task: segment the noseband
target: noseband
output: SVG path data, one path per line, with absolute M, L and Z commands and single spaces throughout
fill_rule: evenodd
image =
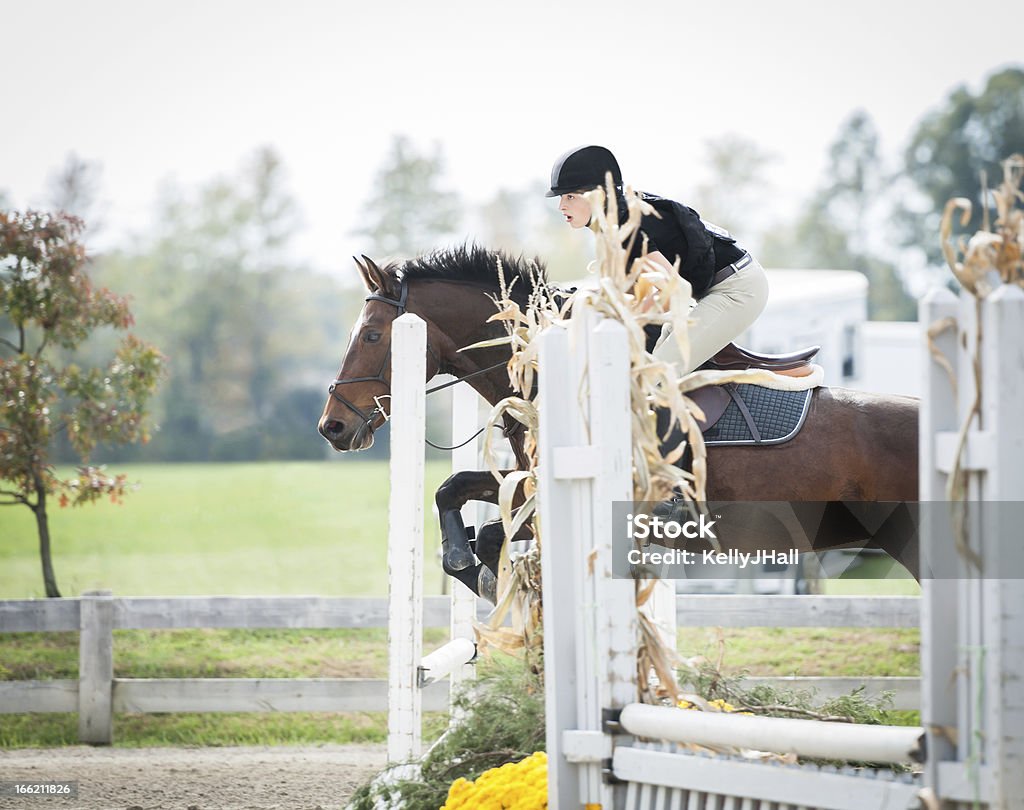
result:
M 358 416 L 363 422 L 366 427 L 372 429 L 372 423 L 375 418 L 383 413 L 379 397 L 375 397 L 375 408 L 368 414 L 347 399 L 338 392 L 338 386 L 351 383 L 366 382 L 379 382 L 390 392 L 390 385 L 384 376 L 384 372 L 388 365 L 391 354 L 391 347 L 389 343 L 388 350 L 384 357 L 376 375 L 343 379 L 338 377 L 329 385 L 328 392 L 331 396 Z M 406 312 L 406 303 L 408 295 L 408 282 L 404 277 L 400 277 L 400 297 L 396 299 L 377 293 L 372 293 L 365 298 L 366 302 L 377 300 L 395 306 L 398 311 L 398 318 Z M 428 342 L 427 351 L 437 360 L 430 348 Z

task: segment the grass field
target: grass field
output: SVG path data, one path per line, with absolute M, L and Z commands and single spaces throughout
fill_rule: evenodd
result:
M 118 595 L 275 594 L 384 595 L 387 591 L 386 558 L 388 483 L 387 463 L 343 460 L 310 463 L 134 465 L 116 468 L 140 486 L 119 504 L 103 503 L 71 509 L 50 509 L 55 571 L 63 595 L 75 596 L 88 589 L 108 588 Z M 34 518 L 25 506 L 1 506 L 0 511 L 0 598 L 24 598 L 44 596 Z M 435 521 L 427 519 L 425 592 L 440 592 L 441 579 Z M 449 472 L 447 463 L 427 464 L 425 515 L 431 517 L 432 493 Z
M 141 486 L 119 505 L 104 503 L 75 510 L 54 508 L 51 513 L 55 569 L 64 595 L 73 596 L 92 588 L 108 588 L 118 595 L 302 594 L 383 596 L 387 590 L 386 551 L 387 463 L 339 460 L 319 463 L 169 465 L 141 465 L 118 468 Z M 383 630 L 185 630 L 115 632 L 115 677 L 386 677 L 385 636 Z M 918 675 L 917 631 L 913 630 L 805 629 L 749 628 L 725 630 L 725 672 L 758 675 Z M 211 745 L 383 741 L 386 721 L 381 714 L 294 714 L 215 714 L 119 715 L 115 722 L 117 744 L 131 746 L 173 744 Z M 0 634 L 0 680 L 76 678 L 78 663 L 78 633 Z M 0 598 L 29 598 L 43 595 L 33 515 L 25 507 L 0 507 Z M 0 727 L 0 747 L 74 744 L 77 740 L 77 715 L 24 715 L 5 715 Z M 449 471 L 446 464 L 434 462 L 427 467 L 425 592 L 440 592 L 442 577 L 437 559 L 438 540 L 429 496 Z M 826 593 L 917 593 L 913 581 L 847 580 L 826 583 Z M 718 658 L 718 630 L 687 629 L 680 631 L 680 653 Z M 425 649 L 440 643 L 443 631 L 426 632 Z

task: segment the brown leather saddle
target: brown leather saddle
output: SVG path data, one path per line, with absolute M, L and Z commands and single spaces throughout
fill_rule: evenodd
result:
M 784 354 L 759 354 L 730 343 L 698 368 L 702 370 L 731 370 L 764 369 L 785 375 L 801 377 L 812 373 L 811 361 L 820 350 L 820 346 L 811 346 L 796 352 Z M 705 420 L 697 420 L 703 433 L 717 423 L 731 402 L 735 401 L 755 439 L 759 441 L 759 434 L 746 404 L 737 393 L 736 384 L 707 385 L 689 392 L 688 396 L 700 407 L 705 416 Z

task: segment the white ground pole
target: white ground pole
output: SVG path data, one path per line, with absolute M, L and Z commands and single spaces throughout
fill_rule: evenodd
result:
M 634 703 L 624 709 L 621 716 L 622 727 L 636 736 L 709 746 L 735 746 L 739 744 L 752 749 L 797 754 L 804 757 L 885 763 L 906 763 L 917 750 L 921 729 L 916 727 L 876 726 L 861 724 L 845 724 L 813 720 L 750 716 L 735 714 L 691 711 Z
M 1007 578 L 997 578 L 1004 568 L 995 539 L 1008 531 L 996 522 L 1002 517 L 997 509 L 980 510 L 976 504 L 1020 500 L 1024 489 L 1024 423 L 1019 406 L 1024 398 L 1024 292 L 1014 285 L 1003 285 L 985 299 L 982 306 L 982 415 L 974 419 L 968 433 L 963 465 L 969 472 L 969 546 L 982 557 L 982 576 L 973 573 L 960 561 L 960 579 L 924 579 L 922 606 L 922 723 L 929 731 L 926 784 L 953 807 L 985 807 L 1002 810 L 1024 810 L 1024 584 L 1018 571 L 1007 571 Z M 944 501 L 946 480 L 953 467 L 958 427 L 976 392 L 970 358 L 978 328 L 976 301 L 964 292 L 958 303 L 949 292 L 934 292 L 921 303 L 922 326 L 926 327 L 939 317 L 956 316 L 959 333 L 943 336 L 939 342 L 957 371 L 958 397 L 953 394 L 945 372 L 929 359 L 921 418 L 921 501 Z M 923 524 L 921 534 L 925 568 L 956 556 L 948 523 L 937 516 Z
M 576 312 L 571 323 L 572 334 L 553 326 L 540 335 L 539 388 L 540 440 L 538 473 L 543 569 L 546 706 L 549 808 L 575 809 L 585 805 L 613 806 L 612 787 L 602 781 L 602 764 L 612 756 L 611 739 L 602 732 L 602 708 L 620 708 L 636 700 L 637 625 L 634 582 L 611 579 L 612 502 L 632 499 L 630 410 L 628 388 L 628 346 L 622 325 L 604 321 L 591 333 L 595 319 Z
M 422 654 L 422 610 L 424 519 L 425 421 L 426 325 L 418 316 L 408 313 L 396 318 L 392 325 L 391 443 L 388 552 L 389 602 L 388 640 L 389 698 L 387 756 L 389 762 L 396 763 L 414 759 L 421 754 L 421 692 L 417 684 L 417 670 Z

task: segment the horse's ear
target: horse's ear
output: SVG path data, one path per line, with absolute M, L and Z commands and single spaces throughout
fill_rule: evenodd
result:
M 367 270 L 357 257 L 353 257 L 354 262 L 355 262 L 361 277 L 365 285 L 370 292 L 374 292 L 375 289 L 368 274 Z
M 367 255 L 362 255 L 363 262 L 365 263 L 365 268 L 366 276 L 370 283 L 371 288 L 390 296 L 394 294 L 392 280 L 392 276 L 381 270 Z

